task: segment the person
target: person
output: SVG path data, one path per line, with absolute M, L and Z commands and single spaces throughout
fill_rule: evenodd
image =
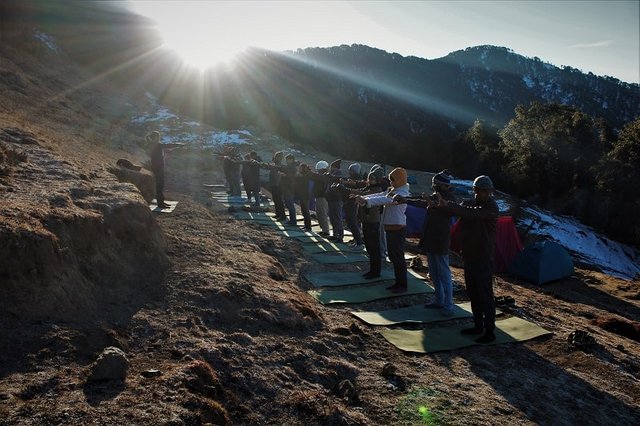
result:
M 366 250 L 369 256 L 369 270 L 362 275 L 367 279 L 372 279 L 380 277 L 382 265 L 382 257 L 380 249 L 380 225 L 381 207 L 371 207 L 361 206 L 357 209 L 360 222 L 362 223 L 363 239 Z M 352 199 L 359 195 L 368 195 L 382 192 L 386 187 L 382 186 L 382 182 L 383 174 L 382 169 L 378 169 L 368 174 L 367 185 L 363 188 L 352 190 Z
M 337 242 L 342 242 L 344 237 L 344 230 L 342 218 L 342 195 L 340 190 L 337 186 L 337 182 L 342 178 L 341 167 L 341 160 L 337 159 L 330 164 L 329 178 L 333 178 L 333 182 L 327 186 L 326 199 L 328 203 L 328 210 L 332 231 L 332 236 L 327 239 Z
M 265 165 L 265 167 L 269 169 L 269 178 L 270 190 L 274 204 L 275 212 L 275 220 L 285 220 L 286 218 L 281 187 L 281 181 L 282 175 L 281 171 L 284 154 L 280 151 L 274 153 L 272 159 L 273 165 Z
M 165 150 L 170 150 L 184 145 L 178 143 L 166 144 L 160 143 L 160 133 L 157 131 L 153 131 L 146 136 L 145 138 L 148 145 L 148 151 L 151 161 L 151 168 L 154 175 L 156 187 L 156 199 L 158 207 L 163 208 L 171 207 L 165 203 L 164 192 L 164 183 L 165 179 L 164 175 L 165 163 Z
M 287 154 L 285 158 L 286 164 L 283 169 L 284 175 L 282 179 L 282 191 L 284 199 L 284 203 L 288 211 L 289 215 L 288 225 L 297 226 L 297 221 L 295 205 L 295 194 L 297 174 L 297 168 L 295 158 L 293 154 Z
M 229 189 L 228 193 L 232 196 L 241 196 L 241 165 L 242 159 L 239 148 L 236 146 L 227 146 L 225 149 L 225 155 L 223 157 L 223 169 L 228 183 Z
M 310 168 L 307 164 L 301 163 L 298 169 L 298 174 L 295 179 L 295 194 L 299 202 L 304 221 L 304 225 L 303 230 L 307 231 L 311 231 L 311 219 L 309 207 L 310 198 L 309 185 L 310 176 L 311 172 Z
M 451 202 L 439 196 L 437 208 L 441 208 L 450 214 L 460 217 L 460 241 L 464 266 L 465 285 L 470 299 L 474 323 L 474 327 L 463 329 L 460 333 L 469 335 L 482 334 L 475 342 L 482 343 L 489 343 L 495 340 L 495 304 L 493 288 L 493 261 L 496 236 L 496 225 L 499 212 L 497 204 L 492 195 L 494 188 L 492 181 L 487 175 L 480 175 L 473 182 L 474 199 L 464 201 L 459 205 Z
M 383 206 L 383 210 L 381 220 L 386 234 L 388 255 L 393 265 L 395 278 L 395 283 L 387 289 L 395 293 L 402 293 L 407 291 L 407 271 L 406 262 L 404 256 L 404 249 L 406 234 L 406 203 L 398 202 L 394 200 L 395 196 L 406 198 L 409 196 L 409 185 L 407 181 L 407 173 L 404 168 L 398 167 L 390 171 L 389 178 L 391 185 L 387 191 L 379 193 L 355 197 L 359 205 L 368 207 Z
M 328 173 L 329 165 L 326 161 L 322 160 L 316 163 L 315 168 L 316 172 L 315 174 L 311 173 L 310 177 L 313 181 L 313 195 L 315 198 L 315 210 L 317 219 L 321 229 L 319 235 L 325 237 L 329 236 L 329 227 L 328 204 L 326 199 L 327 183 L 325 176 Z
M 260 164 L 261 160 L 256 151 L 251 151 L 250 153 L 246 154 L 242 163 L 242 178 L 244 187 L 247 194 L 248 201 L 251 202 L 251 197 L 255 198 L 254 206 L 260 206 Z
M 434 193 L 428 196 L 424 193 L 419 200 L 407 199 L 407 204 L 428 209 L 423 226 L 422 238 L 419 243 L 420 250 L 426 254 L 431 278 L 434 285 L 435 293 L 435 298 L 424 306 L 430 309 L 440 309 L 442 316 L 452 316 L 454 307 L 453 300 L 453 287 L 449 259 L 451 223 L 451 214 L 444 209 L 438 209 L 435 202 L 439 196 L 450 202 L 455 202 L 451 181 L 452 177 L 446 169 L 432 176 L 432 188 Z
M 372 166 L 369 173 L 379 170 L 382 173 L 381 184 L 383 188 L 387 188 L 391 186 L 387 176 L 386 175 L 385 169 L 384 165 L 377 163 Z M 381 256 L 384 260 L 387 256 L 386 234 L 384 231 L 384 226 L 382 222 L 380 222 L 380 232 L 379 230 L 380 238 L 380 243 Z
M 364 243 L 358 220 L 358 206 L 354 199 L 350 197 L 350 191 L 343 191 L 343 209 L 348 229 L 352 232 L 353 240 L 349 245 L 355 248 L 363 248 Z M 360 173 L 361 167 L 360 163 L 353 163 L 348 168 L 348 180 L 343 184 L 348 187 L 361 186 L 362 184 L 362 177 Z

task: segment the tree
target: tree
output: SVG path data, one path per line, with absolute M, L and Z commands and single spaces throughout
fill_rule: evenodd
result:
M 515 111 L 516 115 L 499 133 L 501 140 L 499 145 L 505 160 L 504 176 L 512 182 L 516 193 L 522 197 L 536 196 L 543 205 L 553 199 L 563 199 L 566 205 L 571 205 L 571 196 L 576 190 L 594 188 L 594 166 L 602 156 L 606 147 L 601 138 L 603 133 L 599 123 L 583 113 L 570 107 L 557 104 L 542 104 L 535 102 L 527 109 L 519 104 Z

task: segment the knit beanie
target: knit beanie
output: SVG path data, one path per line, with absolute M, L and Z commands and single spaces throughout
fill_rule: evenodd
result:
M 341 167 L 341 159 L 337 159 L 330 164 L 330 168 L 335 168 L 340 169 Z
M 361 170 L 361 165 L 358 163 L 352 163 L 348 168 L 349 173 L 356 175 L 359 175 Z
M 397 188 L 406 184 L 407 184 L 407 173 L 405 169 L 400 167 L 397 167 L 390 172 L 389 176 L 391 184 L 394 188 Z
M 379 182 L 383 179 L 382 178 L 384 175 L 382 168 L 378 168 L 372 168 L 368 175 L 368 179 L 374 178 L 378 183 Z

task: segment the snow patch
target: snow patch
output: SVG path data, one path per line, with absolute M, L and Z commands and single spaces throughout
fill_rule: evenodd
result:
M 528 88 L 532 88 L 535 87 L 535 81 L 528 75 L 526 75 L 522 77 L 522 79 L 523 81 Z
M 632 248 L 604 237 L 585 225 L 581 224 L 572 218 L 558 216 L 536 209 L 527 207 L 522 209 L 531 217 L 519 220 L 519 225 L 527 229 L 531 234 L 544 236 L 568 249 L 576 259 L 583 263 L 596 267 L 605 273 L 616 277 L 630 280 L 635 278 L 640 272 L 640 255 Z
M 36 31 L 34 36 L 43 43 L 51 50 L 55 52 L 59 52 L 59 48 L 56 43 L 54 38 L 51 36 L 45 33 L 40 31 Z

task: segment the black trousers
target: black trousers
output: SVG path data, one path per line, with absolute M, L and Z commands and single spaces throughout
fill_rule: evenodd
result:
M 275 210 L 276 217 L 280 218 L 284 218 L 286 216 L 285 213 L 283 198 L 283 195 L 280 187 L 272 186 L 271 189 L 271 194 L 273 199 Z
M 482 261 L 464 259 L 464 269 L 465 283 L 468 295 L 470 299 L 474 322 L 476 328 L 484 328 L 485 332 L 493 332 L 495 328 L 495 303 L 493 287 L 493 265 L 490 260 Z
M 385 231 L 387 242 L 387 250 L 390 261 L 393 265 L 396 284 L 399 287 L 407 288 L 407 271 L 406 262 L 404 256 L 404 249 L 406 234 L 406 227 L 401 228 L 403 229 L 392 231 Z
M 155 179 L 156 191 L 156 197 L 157 205 L 163 204 L 165 200 L 163 192 L 164 188 L 164 169 L 157 169 L 152 171 Z
M 370 273 L 377 275 L 381 274 L 382 259 L 380 247 L 380 222 L 370 223 L 366 223 L 362 222 L 363 238 L 365 247 L 370 259 Z

